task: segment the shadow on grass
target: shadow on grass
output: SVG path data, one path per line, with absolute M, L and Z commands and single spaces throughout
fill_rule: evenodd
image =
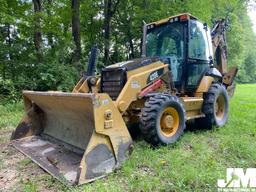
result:
M 215 130 L 215 128 L 211 129 L 204 128 L 200 126 L 196 123 L 195 119 L 191 119 L 193 120 L 189 120 L 186 122 L 186 126 L 185 133 L 187 132 L 196 133 L 201 133 L 210 132 L 214 130 Z
M 196 124 L 195 120 L 190 120 L 186 122 L 186 128 L 184 132 L 184 134 L 189 133 L 193 133 L 197 134 L 211 132 L 214 130 L 215 130 L 215 128 L 211 129 L 208 129 L 200 127 L 198 124 Z M 133 124 L 131 125 L 127 125 L 129 132 L 134 142 L 137 142 L 144 141 L 144 139 L 139 127 L 139 124 Z M 172 146 L 174 148 L 176 143 L 173 143 Z M 150 145 L 149 143 L 148 145 Z M 155 148 L 154 146 L 153 148 Z

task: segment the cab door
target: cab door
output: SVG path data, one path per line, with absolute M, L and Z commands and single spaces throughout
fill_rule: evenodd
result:
M 196 20 L 191 20 L 189 21 L 188 40 L 188 54 L 186 70 L 186 89 L 189 90 L 194 91 L 197 87 L 205 73 L 208 68 L 209 68 L 212 61 L 212 48 L 210 44 L 211 37 L 209 31 L 210 31 L 207 26 Z

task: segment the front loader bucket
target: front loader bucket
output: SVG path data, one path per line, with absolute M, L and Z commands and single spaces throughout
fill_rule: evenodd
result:
M 12 134 L 12 145 L 30 158 L 49 173 L 60 180 L 72 184 L 81 184 L 89 182 L 102 177 L 119 167 L 126 157 L 126 152 L 131 148 L 132 140 L 127 129 L 120 113 L 109 96 L 105 94 L 69 93 L 55 92 L 42 92 L 24 91 L 23 95 L 25 107 L 25 114 L 22 120 Z

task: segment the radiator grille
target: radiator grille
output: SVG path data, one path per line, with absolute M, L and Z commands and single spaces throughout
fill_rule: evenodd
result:
M 102 70 L 101 77 L 101 91 L 102 93 L 106 93 L 113 99 L 111 100 L 116 100 L 123 88 L 126 82 L 127 77 L 125 68 L 106 68 Z

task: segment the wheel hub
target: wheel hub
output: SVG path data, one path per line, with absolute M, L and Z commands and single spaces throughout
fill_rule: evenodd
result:
M 225 111 L 225 100 L 223 96 L 221 94 L 217 99 L 215 103 L 215 114 L 218 119 L 222 119 L 224 117 Z
M 172 128 L 173 126 L 174 121 L 172 116 L 170 115 L 166 115 L 165 120 L 165 126 L 168 128 Z
M 163 112 L 161 116 L 161 122 L 160 120 L 161 126 L 161 132 L 164 136 L 169 137 L 173 136 L 177 131 L 179 126 L 179 117 L 178 113 L 176 109 L 172 107 L 167 107 Z

